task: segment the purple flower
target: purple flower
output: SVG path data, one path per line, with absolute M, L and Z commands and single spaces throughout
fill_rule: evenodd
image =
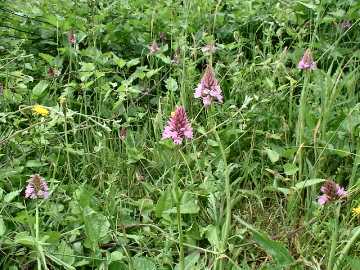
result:
M 153 41 L 151 45 L 148 46 L 150 53 L 151 54 L 155 54 L 160 51 L 160 49 L 157 43 L 155 42 L 157 41 Z
M 203 104 L 206 107 L 211 105 L 212 101 L 216 100 L 221 103 L 222 103 L 223 99 L 222 92 L 219 84 L 216 78 L 213 70 L 211 66 L 209 65 L 208 65 L 202 78 L 199 84 L 195 90 L 194 97 L 197 98 L 202 98 Z
M 316 68 L 316 64 L 313 60 L 313 58 L 310 49 L 307 49 L 304 54 L 302 58 L 298 64 L 298 68 L 300 69 L 307 70 L 312 70 Z
M 323 193 L 320 197 L 319 195 L 318 202 L 321 205 L 327 204 L 326 203 L 334 200 L 341 199 L 347 196 L 347 193 L 344 188 L 337 184 L 333 181 L 329 180 L 327 180 L 324 184 L 320 189 L 320 191 Z
M 175 112 L 171 112 L 171 117 L 167 124 L 167 125 L 164 130 L 162 135 L 162 139 L 166 139 L 171 138 L 174 142 L 176 144 L 181 144 L 184 138 L 191 139 L 193 138 L 193 132 L 190 124 L 187 118 L 187 116 L 184 107 L 181 106 L 176 108 Z
M 324 194 L 320 196 L 319 195 L 318 202 L 321 206 L 322 205 L 326 204 L 329 200 L 329 197 L 325 194 Z
M 345 20 L 340 23 L 340 28 L 344 31 L 345 31 L 350 28 L 351 28 L 352 24 L 351 21 L 347 20 Z
M 30 179 L 28 181 L 28 185 L 26 186 L 25 195 L 26 198 L 36 199 L 37 198 L 42 198 L 47 199 L 49 196 L 48 186 L 47 183 L 44 178 L 37 174 L 33 174 L 35 175 L 31 175 Z

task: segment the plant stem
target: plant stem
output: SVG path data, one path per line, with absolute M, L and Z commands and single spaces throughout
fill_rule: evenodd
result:
M 305 138 L 305 122 L 307 94 L 308 75 L 309 74 L 305 73 L 303 88 L 301 92 L 300 101 L 299 107 L 300 106 L 298 121 L 297 140 L 297 146 L 300 148 L 298 153 L 299 167 L 299 175 L 298 180 L 302 182 L 303 168 L 303 146 Z
M 179 266 L 180 270 L 184 270 L 184 249 L 183 236 L 182 229 L 181 210 L 181 199 L 182 195 L 180 194 L 178 194 L 177 211 L 177 221 L 179 236 L 179 250 L 180 248 L 179 255 Z
M 225 191 L 226 203 L 225 216 L 225 220 L 224 224 L 222 228 L 222 235 L 221 248 L 220 252 L 224 253 L 226 249 L 227 241 L 229 233 L 231 226 L 231 215 L 232 207 L 231 200 L 230 183 L 229 174 L 226 155 L 225 151 L 218 134 L 215 129 L 215 131 L 214 132 L 218 143 L 220 148 L 221 153 L 224 164 L 224 169 Z M 222 260 L 220 260 L 220 262 L 219 269 L 223 269 Z
M 337 247 L 338 228 L 339 218 L 341 205 L 339 204 L 337 207 L 336 211 L 336 215 L 333 221 L 335 222 L 332 225 L 333 227 L 331 239 L 331 244 L 328 263 L 326 270 L 333 270 L 334 261 L 335 257 L 336 245 Z

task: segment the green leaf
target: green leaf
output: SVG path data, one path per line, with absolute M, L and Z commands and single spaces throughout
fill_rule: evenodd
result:
M 33 88 L 32 93 L 32 97 L 36 99 L 42 97 L 45 93 L 45 91 L 48 87 L 49 83 L 47 81 L 43 80 L 42 80 Z
M 25 165 L 25 167 L 31 168 L 35 168 L 40 167 L 47 165 L 47 163 L 44 163 L 37 160 L 28 160 Z
M 27 246 L 35 246 L 36 244 L 36 239 L 34 237 L 30 236 L 28 232 L 20 232 L 18 233 L 17 233 L 14 240 L 15 240 L 15 244 L 16 243 Z
M 13 191 L 8 193 L 4 196 L 4 202 L 9 203 L 18 196 L 21 192 L 21 190 L 15 190 L 17 191 Z
M 276 262 L 279 266 L 285 266 L 294 263 L 294 259 L 290 254 L 288 250 L 279 242 L 274 241 L 270 239 L 268 235 L 266 233 L 254 228 L 253 226 L 247 223 L 238 217 L 237 216 L 238 221 L 246 227 L 252 232 L 254 241 L 266 251 Z
M 137 257 L 134 259 L 133 266 L 134 264 L 134 269 L 139 270 L 157 270 L 156 265 L 149 259 L 145 257 Z
M 302 181 L 298 183 L 293 187 L 291 188 L 298 190 L 300 190 L 306 187 L 307 187 L 321 183 L 327 180 L 325 179 L 320 179 L 314 178 L 316 179 L 311 179 L 303 181 Z
M 0 237 L 4 235 L 6 231 L 6 226 L 2 217 L 0 215 Z
M 107 235 L 110 227 L 110 223 L 109 222 L 105 216 L 99 213 L 94 212 L 91 208 L 88 207 L 84 209 L 84 214 L 83 214 L 85 226 L 85 231 L 88 238 L 92 244 L 94 244 L 98 243 L 101 239 Z
M 139 64 L 140 63 L 140 59 L 139 58 L 135 58 L 131 60 L 126 63 L 126 66 L 129 68 L 133 66 L 135 66 Z
M 75 261 L 74 252 L 70 246 L 64 241 L 61 241 L 59 245 L 58 243 L 58 250 L 56 255 L 55 256 L 61 261 L 68 265 L 72 265 Z
M 178 85 L 175 79 L 174 79 L 170 77 L 165 81 L 166 85 L 165 85 L 167 90 L 171 91 L 175 91 L 174 92 L 178 89 Z
M 221 244 L 221 241 L 219 239 L 219 235 L 218 228 L 214 225 L 208 225 L 206 228 L 206 237 L 212 246 L 212 247 L 217 248 L 219 248 Z
M 163 213 L 164 212 L 169 209 L 173 207 L 173 203 L 172 196 L 170 189 L 168 188 L 167 190 L 163 191 L 156 205 L 155 212 L 155 213 L 157 217 L 161 217 Z
M 94 73 L 95 69 L 95 65 L 92 63 L 88 63 L 82 62 L 81 65 L 81 67 L 79 71 L 80 76 L 80 80 L 83 82 L 88 80 Z
M 275 151 L 271 149 L 267 148 L 265 150 L 268 156 L 272 163 L 274 163 L 278 161 L 280 157 L 278 153 Z
M 289 176 L 295 175 L 298 170 L 298 167 L 294 164 L 290 163 L 286 163 L 283 167 L 284 169 L 284 173 Z

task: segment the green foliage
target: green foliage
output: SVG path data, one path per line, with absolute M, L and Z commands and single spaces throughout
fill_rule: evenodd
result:
M 359 104 L 360 2 L 353 0 L 340 1 L 210 0 L 184 1 L 108 0 L 90 1 L 54 0 L 5 0 L 0 3 L 0 230 L 1 269 L 137 269 L 141 270 L 198 269 L 357 269 L 359 250 L 359 217 L 350 211 L 359 205 L 360 108 Z M 195 137 L 179 146 L 170 140 L 162 140 L 162 130 L 177 105 L 185 106 Z M 212 65 L 223 92 L 224 102 L 205 108 L 193 94 L 208 63 Z M 332 202 L 321 207 L 317 202 L 320 186 L 329 177 L 348 190 L 348 196 L 341 202 Z M 31 174 L 41 174 L 48 182 L 51 197 L 45 200 L 25 199 L 26 182 Z M 318 68 L 312 71 L 298 70 L 297 65 L 306 48 L 311 49 Z M 33 107 L 40 104 L 49 114 L 34 114 Z M 149 52 L 153 40 L 160 46 L 158 52 Z M 215 43 L 216 52 L 206 52 L 203 47 Z M 346 21 L 352 22 L 350 27 L 343 27 Z

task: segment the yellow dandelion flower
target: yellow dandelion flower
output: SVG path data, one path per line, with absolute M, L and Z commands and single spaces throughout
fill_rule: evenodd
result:
M 360 205 L 357 207 L 352 209 L 353 214 L 355 215 L 359 215 L 360 217 Z
M 33 114 L 35 115 L 48 116 L 49 114 L 49 110 L 47 109 L 43 106 L 36 104 L 38 105 L 34 105 L 32 109 Z

